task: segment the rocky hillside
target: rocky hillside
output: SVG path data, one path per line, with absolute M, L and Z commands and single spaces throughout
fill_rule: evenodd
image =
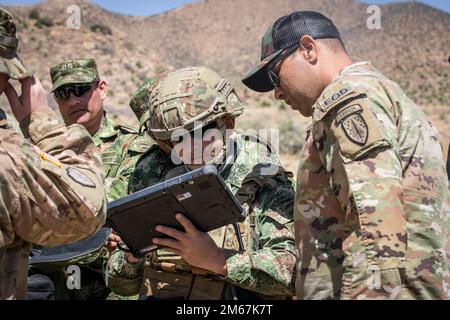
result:
M 259 59 L 260 39 L 266 29 L 277 17 L 295 10 L 314 10 L 322 12 L 335 21 L 354 60 L 370 60 L 387 75 L 400 83 L 414 100 L 423 105 L 448 141 L 447 118 L 447 108 L 450 104 L 450 65 L 448 61 L 450 53 L 450 15 L 417 2 L 393 4 L 381 6 L 381 30 L 368 30 L 366 23 L 368 17 L 367 6 L 354 0 L 200 0 L 156 16 L 136 17 L 109 12 L 85 0 L 48 0 L 36 5 L 8 7 L 19 19 L 20 51 L 27 65 L 36 69 L 46 88 L 50 90 L 49 68 L 54 64 L 71 58 L 92 57 L 97 60 L 101 74 L 111 83 L 107 105 L 108 110 L 124 116 L 132 115 L 127 105 L 130 96 L 144 79 L 162 71 L 190 65 L 206 65 L 234 80 L 241 95 L 250 106 L 244 117 L 244 127 L 280 125 L 269 120 L 271 114 L 275 114 L 286 123 L 280 130 L 287 132 L 281 136 L 287 141 L 300 140 L 288 138 L 301 134 L 291 122 L 292 112 L 281 103 L 275 102 L 270 95 L 256 95 L 242 87 L 239 80 Z M 65 27 L 69 15 L 66 8 L 76 3 L 81 10 L 81 28 L 74 30 Z M 290 149 L 291 153 L 296 152 L 300 146 L 296 145 Z M 265 121 L 255 114 L 269 115 Z M 262 108 L 267 108 L 263 113 L 254 112 Z M 0 103 L 6 103 L 2 97 Z
M 53 64 L 68 58 L 90 56 L 96 58 L 103 75 L 110 79 L 112 104 L 123 105 L 131 92 L 141 80 L 160 71 L 190 65 L 206 65 L 214 68 L 224 75 L 237 80 L 249 70 L 259 58 L 260 39 L 266 28 L 279 16 L 295 10 L 303 9 L 320 11 L 332 18 L 340 29 L 351 55 L 357 60 L 369 59 L 387 74 L 396 80 L 421 104 L 448 104 L 450 100 L 450 85 L 448 57 L 450 53 L 450 15 L 417 2 L 386 5 L 381 7 L 381 30 L 369 30 L 366 26 L 367 6 L 353 0 L 236 0 L 209 0 L 199 1 L 159 15 L 148 17 L 134 17 L 109 12 L 87 1 L 73 0 L 47 0 L 39 5 L 8 8 L 20 18 L 21 52 L 29 65 L 37 68 L 40 75 L 46 80 L 45 85 L 49 86 L 48 68 Z M 80 6 L 82 18 L 80 30 L 66 29 L 66 20 L 70 14 L 66 12 L 68 6 L 75 3 Z

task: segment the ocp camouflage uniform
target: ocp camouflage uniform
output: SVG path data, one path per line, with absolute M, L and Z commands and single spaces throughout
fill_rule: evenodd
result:
M 19 134 L 9 129 L 0 128 L 0 159 L 2 163 L 0 171 L 0 178 L 2 182 L 0 202 L 0 299 L 26 299 L 26 276 L 28 268 L 28 253 L 32 244 L 54 246 L 83 239 L 95 232 L 104 222 L 106 205 L 104 199 L 103 181 L 104 177 L 102 163 L 94 154 L 95 148 L 89 135 L 82 126 L 76 125 L 67 127 L 57 120 L 56 114 L 49 108 L 43 107 L 31 114 L 28 126 L 25 121 L 21 123 L 24 135 L 30 139 L 34 146 Z
M 80 125 L 66 126 L 58 120 L 55 113 L 46 106 L 41 106 L 20 122 L 23 135 L 16 132 L 8 126 L 4 111 L 0 109 L 1 118 L 0 129 L 0 208 L 0 299 L 26 299 L 28 256 L 32 244 L 52 246 L 76 241 L 87 237 L 93 233 L 104 223 L 106 207 L 103 185 L 104 176 L 101 162 L 95 155 L 96 150 L 87 131 Z M 16 37 L 16 26 L 12 15 L 0 7 L 0 73 L 8 75 L 12 79 L 19 80 L 31 76 L 32 72 L 26 70 L 17 54 L 18 41 Z
M 297 267 L 296 291 L 300 299 L 448 299 L 450 294 L 450 284 L 448 256 L 449 252 L 449 236 L 448 183 L 439 134 L 420 108 L 411 101 L 396 84 L 374 69 L 370 63 L 364 62 L 354 64 L 342 70 L 322 94 L 313 107 L 313 123 L 307 139 L 299 169 L 295 210 L 296 233 L 300 257 Z
M 148 255 L 144 263 L 131 264 L 127 262 L 124 252 L 119 250 L 114 252 L 108 262 L 105 274 L 107 285 L 115 292 L 125 295 L 140 293 L 154 298 L 163 299 L 177 298 L 186 299 L 230 299 L 234 297 L 243 298 L 285 298 L 293 295 L 295 252 L 293 233 L 293 207 L 294 193 L 290 174 L 280 167 L 278 158 L 270 149 L 269 145 L 249 136 L 236 134 L 231 140 L 236 152 L 231 162 L 219 171 L 230 189 L 248 212 L 247 219 L 238 225 L 244 241 L 244 250 L 240 252 L 233 226 L 222 227 L 209 233 L 219 247 L 230 249 L 226 251 L 228 275 L 222 278 L 207 271 L 189 266 L 182 258 L 164 250 L 158 250 Z M 206 114 L 211 110 L 216 110 L 218 119 L 227 114 L 237 116 L 242 113 L 241 105 L 231 86 L 216 74 L 204 67 L 181 69 L 162 79 L 151 95 L 159 102 L 167 101 L 167 107 L 159 105 L 154 115 L 148 118 L 147 126 L 156 131 L 155 122 L 160 121 L 169 121 L 164 127 L 171 129 L 175 126 L 189 127 L 189 118 L 200 119 L 201 115 Z M 160 147 L 155 145 L 139 160 L 129 186 L 132 193 L 186 172 L 186 165 L 175 165 L 170 158 Z M 180 112 L 185 112 L 184 123 L 179 121 L 176 114 L 163 114 L 174 109 L 176 105 Z M 214 101 L 221 101 L 222 109 L 215 108 Z M 264 168 L 270 165 L 271 174 L 264 173 Z M 203 125 L 207 125 L 212 119 L 204 119 Z M 171 98 L 166 101 L 159 93 Z M 181 95 L 183 100 L 177 100 L 177 94 Z M 149 106 L 150 115 L 153 107 Z
M 0 107 L 0 128 L 6 129 L 10 129 L 20 134 L 21 135 L 22 134 L 19 123 L 14 118 L 10 116 Z

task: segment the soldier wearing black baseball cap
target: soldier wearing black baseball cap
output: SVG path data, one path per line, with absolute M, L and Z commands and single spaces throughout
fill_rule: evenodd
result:
M 299 47 L 301 37 L 307 35 L 315 39 L 333 38 L 340 39 L 340 33 L 331 20 L 320 13 L 311 11 L 299 11 L 280 18 L 266 32 L 262 39 L 261 58 L 261 63 L 255 68 L 242 80 L 245 85 L 254 90 L 260 92 L 266 92 L 274 89 L 273 81 L 271 80 L 270 67 L 275 62 L 280 60 L 280 58 L 294 51 Z
M 297 177 L 297 191 L 294 209 L 295 235 L 300 257 L 297 264 L 296 295 L 299 299 L 450 299 L 450 258 L 442 254 L 450 245 L 450 225 L 447 220 L 450 215 L 448 182 L 439 134 L 420 108 L 409 99 L 399 86 L 376 70 L 370 62 L 353 62 L 345 50 L 338 31 L 331 21 L 320 13 L 304 11 L 281 17 L 266 33 L 262 42 L 261 64 L 243 79 L 244 84 L 255 91 L 266 92 L 274 89 L 275 98 L 282 100 L 306 117 L 312 117 L 312 127 L 308 131 Z

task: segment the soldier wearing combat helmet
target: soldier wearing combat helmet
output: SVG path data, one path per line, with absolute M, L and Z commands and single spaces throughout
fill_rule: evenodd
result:
M 0 7 L 0 94 L 6 93 L 12 112 L 19 123 L 24 137 L 4 126 L 0 126 L 0 179 L 2 183 L 0 190 L 0 299 L 25 299 L 28 264 L 28 255 L 32 244 L 52 246 L 77 241 L 87 237 L 96 231 L 104 222 L 106 209 L 103 185 L 104 176 L 102 162 L 93 154 L 96 150 L 87 131 L 80 125 L 65 126 L 48 106 L 46 94 L 39 81 L 25 68 L 17 54 L 18 43 L 14 19 L 10 13 Z M 19 80 L 22 86 L 22 94 L 20 98 L 9 82 L 10 79 Z
M 240 246 L 232 225 L 207 233 L 198 231 L 186 217 L 177 214 L 178 220 L 187 232 L 180 232 L 164 226 L 158 230 L 173 237 L 172 241 L 154 239 L 155 243 L 168 250 L 159 249 L 148 255 L 144 261 L 140 261 L 118 249 L 107 263 L 106 274 L 109 287 L 121 294 L 134 294 L 140 290 L 141 294 L 159 299 L 216 299 L 260 297 L 286 298 L 293 295 L 294 266 L 295 254 L 292 231 L 292 207 L 294 194 L 290 174 L 280 167 L 278 158 L 269 145 L 249 136 L 234 132 L 235 119 L 243 113 L 243 107 L 230 83 L 211 70 L 204 67 L 192 67 L 178 70 L 161 77 L 148 91 L 147 109 L 140 121 L 157 143 L 139 160 L 129 186 L 132 193 L 208 163 L 216 165 L 225 181 L 241 203 L 248 209 L 248 218 L 238 228 L 243 240 Z

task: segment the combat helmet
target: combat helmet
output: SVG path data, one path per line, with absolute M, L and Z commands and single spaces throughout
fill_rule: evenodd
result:
M 141 121 L 147 125 L 147 129 L 150 135 L 157 140 L 170 140 L 177 129 L 184 129 L 188 131 L 193 131 L 209 124 L 225 116 L 237 117 L 243 113 L 244 108 L 229 81 L 222 78 L 215 72 L 205 67 L 189 67 L 165 74 L 152 89 L 152 93 L 149 98 L 148 109 Z M 194 127 L 195 122 L 198 122 L 197 127 Z
M 155 78 L 149 78 L 141 85 L 133 95 L 129 102 L 130 107 L 138 119 L 139 121 L 148 109 L 148 104 L 150 100 L 151 94 L 155 85 L 156 85 L 157 81 Z
M 216 128 L 222 132 L 224 139 L 226 135 L 226 128 L 222 120 L 225 116 L 238 117 L 243 113 L 244 108 L 229 81 L 220 77 L 217 73 L 205 67 L 188 67 L 163 75 L 152 89 L 146 113 L 141 119 L 141 124 L 146 126 L 147 131 L 155 141 L 169 142 L 176 139 L 179 134 L 195 131 L 214 123 Z M 216 158 L 224 157 L 222 153 Z
M 28 70 L 23 64 L 21 58 L 17 55 L 19 41 L 16 35 L 16 23 L 11 13 L 0 7 L 0 73 L 7 74 L 12 79 L 18 80 L 34 75 L 34 70 Z

